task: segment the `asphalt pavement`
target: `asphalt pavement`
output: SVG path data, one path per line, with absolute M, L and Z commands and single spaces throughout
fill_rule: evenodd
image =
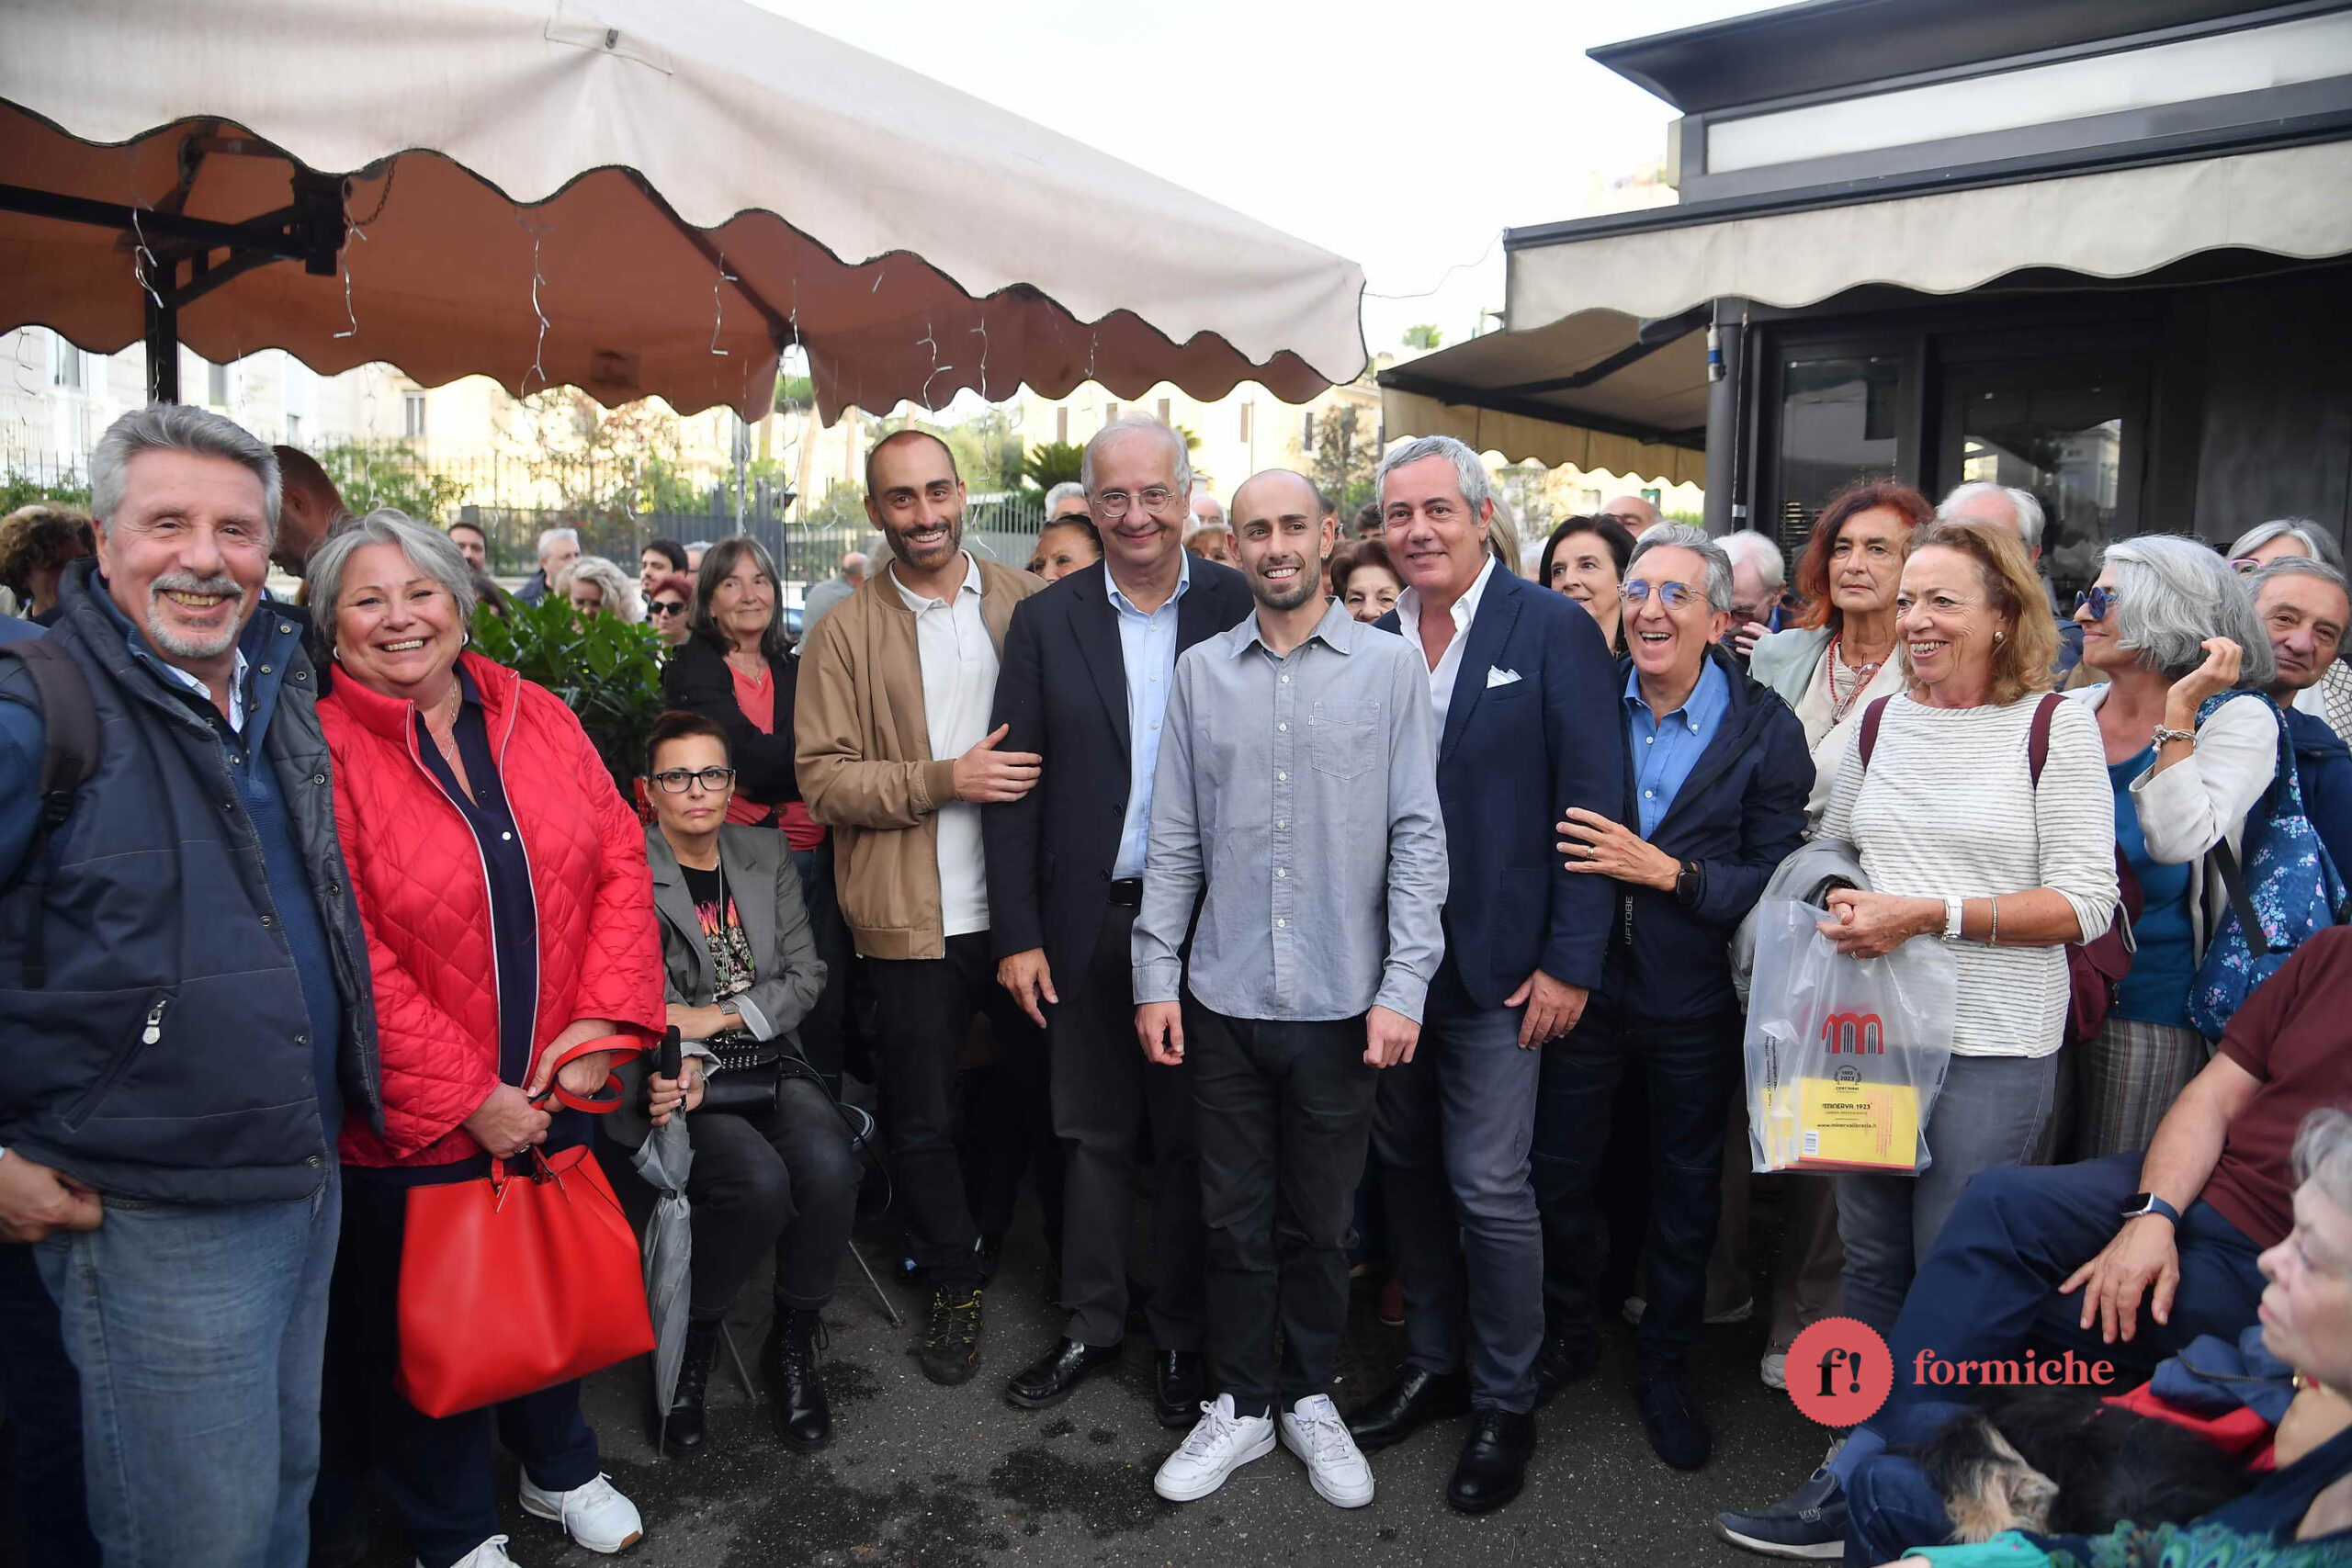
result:
M 982 1365 L 970 1383 L 950 1390 L 928 1382 L 910 1354 L 922 1303 L 914 1289 L 885 1284 L 908 1325 L 893 1328 L 876 1294 L 847 1261 L 824 1319 L 830 1341 L 820 1359 L 835 1413 L 835 1443 L 813 1457 L 788 1451 L 775 1437 L 765 1404 L 749 1397 L 721 1357 L 710 1408 L 711 1452 L 690 1463 L 657 1459 L 647 1429 L 642 1362 L 592 1378 L 586 1400 L 613 1481 L 642 1508 L 647 1537 L 619 1561 L 652 1568 L 860 1568 L 1285 1563 L 1286 1568 L 1419 1564 L 1734 1565 L 1756 1562 L 1715 1541 L 1705 1527 L 1713 1511 L 1777 1498 L 1817 1461 L 1826 1436 L 1756 1377 L 1765 1330 L 1760 1322 L 1709 1328 L 1697 1362 L 1697 1385 L 1716 1435 L 1714 1459 L 1694 1474 L 1669 1471 L 1650 1453 L 1628 1393 L 1632 1331 L 1612 1322 L 1600 1371 L 1546 1406 L 1527 1490 L 1511 1506 L 1481 1519 L 1454 1515 L 1442 1496 L 1463 1425 L 1435 1427 L 1372 1458 L 1379 1495 L 1363 1510 L 1339 1511 L 1313 1495 L 1301 1464 L 1283 1448 L 1240 1471 L 1213 1497 L 1177 1506 L 1156 1497 L 1150 1477 L 1177 1439 L 1151 1416 L 1148 1341 L 1135 1327 L 1125 1360 L 1051 1410 L 1024 1412 L 1003 1400 L 1005 1379 L 1052 1343 L 1061 1320 L 1046 1295 L 1050 1269 L 1030 1210 L 1012 1237 L 988 1300 Z M 1358 1291 L 1336 1398 L 1343 1410 L 1375 1394 L 1402 1349 L 1403 1333 L 1379 1325 L 1369 1289 Z M 511 1551 L 523 1568 L 584 1568 L 608 1560 L 572 1547 L 513 1505 L 512 1460 L 500 1456 Z M 764 1281 L 745 1290 L 732 1332 L 748 1363 L 764 1330 Z M 369 1568 L 407 1568 L 396 1521 L 379 1498 Z M 865 1233 L 857 1245 L 878 1267 L 891 1247 Z M 1759 1251 L 1769 1256 L 1770 1209 L 1759 1206 Z

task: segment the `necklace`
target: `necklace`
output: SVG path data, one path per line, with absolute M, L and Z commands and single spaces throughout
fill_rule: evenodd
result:
M 1827 673 L 1828 687 L 1832 702 L 1832 725 L 1842 722 L 1884 662 L 1884 659 L 1849 668 L 1842 660 L 1840 638 L 1834 634 L 1829 648 Z M 1850 669 L 1852 687 L 1840 694 L 1839 671 Z
M 462 703 L 462 688 L 453 677 L 446 704 L 436 702 L 435 710 L 446 709 L 446 716 L 451 728 L 446 738 L 430 716 L 426 717 L 425 727 L 436 748 L 454 772 L 460 766 L 454 734 L 454 722 Z

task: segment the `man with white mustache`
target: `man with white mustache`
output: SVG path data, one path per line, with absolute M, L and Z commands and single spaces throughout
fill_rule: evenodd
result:
M 69 710 L 20 667 L 0 682 L 0 1237 L 29 1244 L 56 1308 L 93 1441 L 85 1468 L 89 1521 L 107 1563 L 124 1568 L 300 1568 L 307 1560 L 328 1290 L 341 1210 L 336 1144 L 345 1110 L 382 1124 L 367 951 L 337 838 L 328 761 L 299 613 L 261 603 L 279 507 L 279 468 L 267 446 L 202 409 L 164 404 L 125 414 L 100 438 L 91 464 L 97 556 L 69 568 L 48 646 L 70 656 L 98 724 L 95 770 L 68 798 L 44 809 L 40 779 L 50 726 L 70 738 Z
M 1233 496 L 1238 548 L 1256 614 L 1178 659 L 1158 761 L 1143 894 L 1132 943 L 1136 1032 L 1150 1061 L 1190 1068 L 1198 1132 L 1202 1219 L 1207 1229 L 1207 1337 L 1219 1394 L 1154 1480 L 1159 1495 L 1178 1503 L 1205 1496 L 1280 1439 L 1306 1464 L 1315 1492 L 1340 1508 L 1373 1501 L 1373 1474 L 1328 1394 L 1350 1292 L 1347 1235 L 1382 1071 L 1412 1057 L 1430 980 L 1439 966 L 1447 874 L 1427 675 L 1402 639 L 1363 625 L 1320 594 L 1320 567 L 1336 536 L 1312 484 L 1295 473 L 1272 469 L 1249 480 Z

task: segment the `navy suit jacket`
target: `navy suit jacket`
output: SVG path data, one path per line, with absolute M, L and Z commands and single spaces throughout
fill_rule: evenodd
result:
M 1005 636 L 990 724 L 1011 727 L 999 750 L 1036 752 L 1044 759 L 1038 785 L 1020 801 L 987 805 L 982 818 L 993 955 L 999 958 L 1042 946 L 1063 995 L 1079 982 L 1094 951 L 1124 826 L 1132 767 L 1124 656 L 1117 618 L 1099 564 L 1075 571 L 1017 604 Z M 1251 613 L 1252 598 L 1240 572 L 1197 557 L 1190 562 L 1191 584 L 1177 604 L 1177 653 L 1234 626 Z
M 1440 742 L 1437 776 L 1447 837 L 1451 885 L 1444 912 L 1447 958 L 1475 1006 L 1496 1008 L 1535 970 L 1588 990 L 1600 985 L 1613 908 L 1613 883 L 1603 877 L 1568 873 L 1555 846 L 1564 808 L 1579 806 L 1615 818 L 1621 810 L 1625 745 L 1616 701 L 1623 682 L 1594 619 L 1571 601 L 1496 566 L 1469 629 Z M 1515 671 L 1517 681 L 1490 686 L 1490 671 Z M 1393 610 L 1376 624 L 1402 634 Z

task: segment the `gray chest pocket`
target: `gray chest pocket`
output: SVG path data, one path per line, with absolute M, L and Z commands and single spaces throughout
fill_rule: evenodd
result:
M 1318 701 L 1313 704 L 1309 719 L 1309 761 L 1316 772 L 1347 781 L 1367 773 L 1374 765 L 1381 704 L 1374 702 Z

